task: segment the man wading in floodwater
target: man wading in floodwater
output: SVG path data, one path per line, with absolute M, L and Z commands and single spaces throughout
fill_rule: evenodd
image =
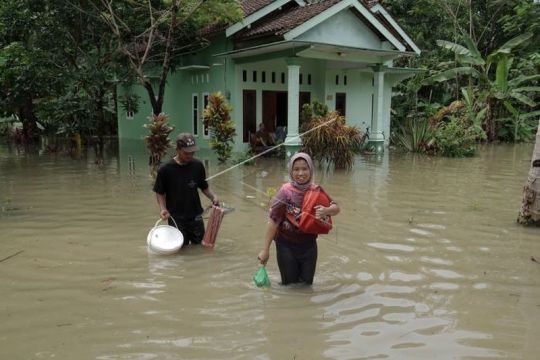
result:
M 156 194 L 158 204 L 160 208 L 160 215 L 162 219 L 173 218 L 184 236 L 184 244 L 201 244 L 205 231 L 202 216 L 203 210 L 198 192 L 198 188 L 216 205 L 220 204 L 218 198 L 210 189 L 206 179 L 206 172 L 203 164 L 199 160 L 194 158 L 194 153 L 199 150 L 191 133 L 179 133 L 176 142 L 176 156 L 159 168 L 153 190 Z M 174 226 L 173 222 L 169 219 L 169 225 Z

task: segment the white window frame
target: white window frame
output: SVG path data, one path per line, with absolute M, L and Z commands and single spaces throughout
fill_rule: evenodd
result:
M 202 95 L 202 106 L 203 112 L 208 102 L 208 98 L 210 94 L 209 92 L 203 92 Z M 203 126 L 203 138 L 208 139 L 210 136 L 208 126 L 207 128 L 204 124 L 204 122 L 202 122 Z M 203 115 L 201 115 L 201 120 L 203 117 Z
M 192 132 L 193 136 L 198 136 L 199 112 L 199 94 L 197 93 L 192 93 L 191 99 L 191 103 L 192 109 L 191 114 Z

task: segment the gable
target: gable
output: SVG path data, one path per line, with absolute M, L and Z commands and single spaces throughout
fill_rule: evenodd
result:
M 363 22 L 359 21 L 358 17 L 350 11 L 342 11 L 312 28 L 294 39 L 296 40 L 326 44 L 339 45 L 367 49 L 381 49 L 382 45 L 378 36 Z
M 232 37 L 235 49 L 240 49 L 283 41 L 292 42 L 330 44 L 366 50 L 396 50 L 403 53 L 413 51 L 419 54 L 419 50 L 414 43 L 376 0 L 295 0 L 275 0 L 226 29 L 226 37 Z M 255 0 L 260 6 L 268 0 Z M 242 0 L 246 5 L 250 0 Z

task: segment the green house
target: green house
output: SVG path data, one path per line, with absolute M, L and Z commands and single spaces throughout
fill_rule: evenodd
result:
M 339 112 L 346 117 L 347 123 L 369 131 L 370 140 L 381 152 L 390 132 L 390 112 L 392 87 L 414 74 L 416 70 L 393 67 L 393 61 L 399 57 L 419 55 L 420 50 L 392 17 L 377 1 L 358 0 L 240 0 L 245 15 L 242 21 L 211 34 L 211 45 L 199 53 L 184 57 L 181 66 L 169 75 L 163 111 L 168 114 L 177 131 L 191 132 L 197 137 L 200 148 L 208 148 L 208 130 L 203 126 L 202 113 L 210 93 L 222 91 L 233 108 L 232 117 L 236 125 L 235 151 L 248 149 L 250 136 L 262 122 L 269 131 L 286 133 L 286 144 L 293 147 L 301 144 L 298 136 L 300 107 L 304 104 L 316 100 Z M 142 88 L 130 89 L 140 95 L 139 111 L 135 114 L 119 113 L 118 131 L 120 139 L 141 139 L 147 134 L 143 126 L 151 112 L 146 93 Z M 118 89 L 120 94 L 128 90 L 122 86 Z

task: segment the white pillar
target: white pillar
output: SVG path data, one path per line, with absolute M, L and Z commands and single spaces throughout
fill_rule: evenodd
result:
M 373 114 L 369 136 L 369 141 L 375 148 L 377 152 L 382 152 L 384 148 L 383 122 L 384 98 L 384 71 L 381 71 L 380 67 L 374 67 L 374 89 L 373 110 Z
M 298 133 L 299 129 L 299 80 L 300 68 L 299 61 L 296 57 L 287 59 L 288 73 L 288 113 L 287 136 L 285 140 L 285 145 L 291 148 L 291 154 L 286 154 L 289 156 L 301 146 L 301 140 Z M 287 152 L 289 152 L 288 148 Z

